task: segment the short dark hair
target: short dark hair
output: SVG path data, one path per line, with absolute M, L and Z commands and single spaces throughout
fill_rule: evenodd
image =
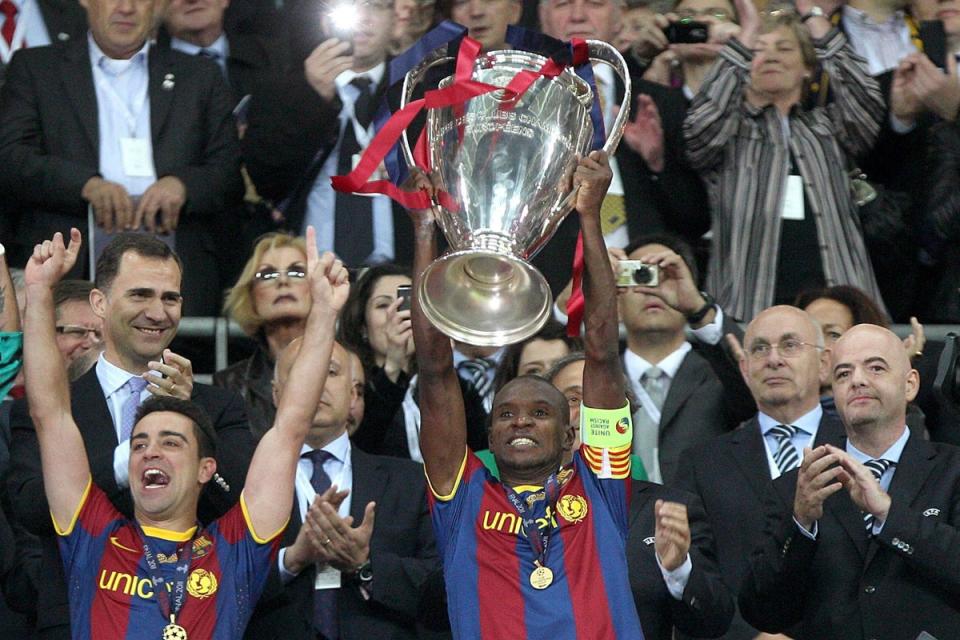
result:
M 692 247 L 688 243 L 678 236 L 670 233 L 652 233 L 634 237 L 623 250 L 628 256 L 639 248 L 649 245 L 658 244 L 665 246 L 679 255 L 688 267 L 695 284 L 699 285 L 699 274 L 696 261 Z
M 143 257 L 164 260 L 171 259 L 175 261 L 182 275 L 183 266 L 179 256 L 168 246 L 154 236 L 140 233 L 125 232 L 117 235 L 106 245 L 96 263 L 96 277 L 95 284 L 97 288 L 103 291 L 107 291 L 118 274 L 123 255 L 129 251 Z
M 56 284 L 53 290 L 54 305 L 57 309 L 66 302 L 77 301 L 89 302 L 89 295 L 94 287 L 93 283 L 85 280 L 71 279 L 62 280 Z
M 495 394 L 494 403 L 496 405 L 496 396 L 500 395 L 508 385 L 517 384 L 528 382 L 541 386 L 546 392 L 543 399 L 556 405 L 559 409 L 565 424 L 569 424 L 570 418 L 568 401 L 564 395 L 553 384 L 545 378 L 539 375 L 529 374 L 525 374 L 516 377 L 511 380 L 501 389 Z M 493 421 L 493 412 L 491 411 L 489 420 Z M 546 394 L 553 396 L 551 399 Z
M 138 408 L 135 418 L 135 425 L 148 415 L 158 412 L 168 412 L 177 413 L 186 417 L 193 423 L 195 436 L 198 442 L 199 457 L 216 457 L 217 439 L 216 432 L 209 417 L 204 409 L 194 402 L 168 396 L 154 396 L 144 401 Z
M 838 285 L 836 286 L 805 290 L 798 294 L 793 305 L 803 310 L 817 299 L 829 299 L 845 306 L 850 312 L 853 318 L 853 325 L 864 324 L 874 324 L 885 328 L 889 328 L 888 318 L 880 306 L 864 291 L 854 286 L 848 285 Z

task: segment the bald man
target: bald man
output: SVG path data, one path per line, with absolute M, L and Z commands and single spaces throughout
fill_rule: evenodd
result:
M 422 466 L 409 460 L 369 455 L 351 446 L 347 432 L 351 410 L 357 404 L 351 353 L 335 342 L 324 390 L 302 451 L 296 481 L 296 494 L 291 518 L 281 544 L 278 561 L 245 636 L 246 640 L 299 639 L 357 640 L 378 637 L 414 640 L 421 585 L 439 564 L 426 502 L 426 491 Z M 277 361 L 274 382 L 274 401 L 277 405 L 286 388 L 291 365 L 302 343 L 299 337 L 284 349 Z
M 818 446 L 827 435 L 840 436 L 843 427 L 838 420 L 824 415 L 819 402 L 819 383 L 821 372 L 826 373 L 828 362 L 820 329 L 806 312 L 791 306 L 775 306 L 761 312 L 749 325 L 744 337 L 744 357 L 740 363 L 741 372 L 758 406 L 758 414 L 735 430 L 694 447 L 681 456 L 674 484 L 700 496 L 715 536 L 717 555 L 722 575 L 735 594 L 747 569 L 751 552 L 763 532 L 762 498 L 771 481 L 799 465 L 805 447 Z M 729 640 L 754 640 L 759 632 L 737 612 L 725 638 Z
M 884 327 L 858 324 L 832 346 L 831 368 L 834 396 L 847 434 L 820 446 L 805 449 L 801 466 L 773 483 L 764 501 L 766 524 L 762 545 L 756 550 L 739 596 L 744 617 L 759 628 L 774 632 L 799 624 L 801 637 L 831 640 L 915 639 L 923 630 L 940 639 L 958 637 L 960 616 L 960 448 L 926 441 L 905 426 L 906 405 L 916 396 L 920 376 L 913 370 L 898 338 Z

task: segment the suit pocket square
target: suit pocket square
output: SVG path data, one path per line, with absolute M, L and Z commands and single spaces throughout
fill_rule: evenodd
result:
M 936 508 L 929 508 L 922 512 L 925 517 L 938 516 L 940 515 L 940 509 Z

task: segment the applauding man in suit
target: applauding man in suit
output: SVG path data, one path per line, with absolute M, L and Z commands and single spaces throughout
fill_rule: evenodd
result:
M 847 434 L 831 438 L 825 445 L 804 449 L 802 466 L 774 482 L 764 501 L 766 524 L 762 544 L 754 554 L 739 598 L 744 617 L 758 628 L 777 632 L 799 623 L 802 628 L 801 637 L 852 640 L 871 638 L 916 638 L 923 630 L 938 638 L 955 637 L 960 625 L 960 610 L 955 603 L 960 584 L 957 560 L 960 555 L 960 450 L 950 445 L 929 443 L 906 426 L 906 406 L 916 395 L 920 381 L 896 335 L 876 325 L 858 325 L 844 334 L 832 347 L 833 392 Z

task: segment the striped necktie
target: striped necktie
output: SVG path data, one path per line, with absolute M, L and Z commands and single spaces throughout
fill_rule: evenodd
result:
M 777 440 L 778 447 L 774 455 L 774 460 L 780 471 L 781 475 L 786 473 L 797 467 L 800 461 L 800 457 L 798 452 L 792 441 L 792 437 L 797 433 L 798 428 L 792 425 L 785 425 L 781 424 L 771 428 L 768 433 L 773 435 Z
M 894 462 L 886 459 L 871 459 L 864 462 L 864 464 L 871 472 L 876 480 L 879 482 L 884 473 Z M 871 536 L 875 518 L 872 513 L 864 513 L 863 517 L 866 531 Z

